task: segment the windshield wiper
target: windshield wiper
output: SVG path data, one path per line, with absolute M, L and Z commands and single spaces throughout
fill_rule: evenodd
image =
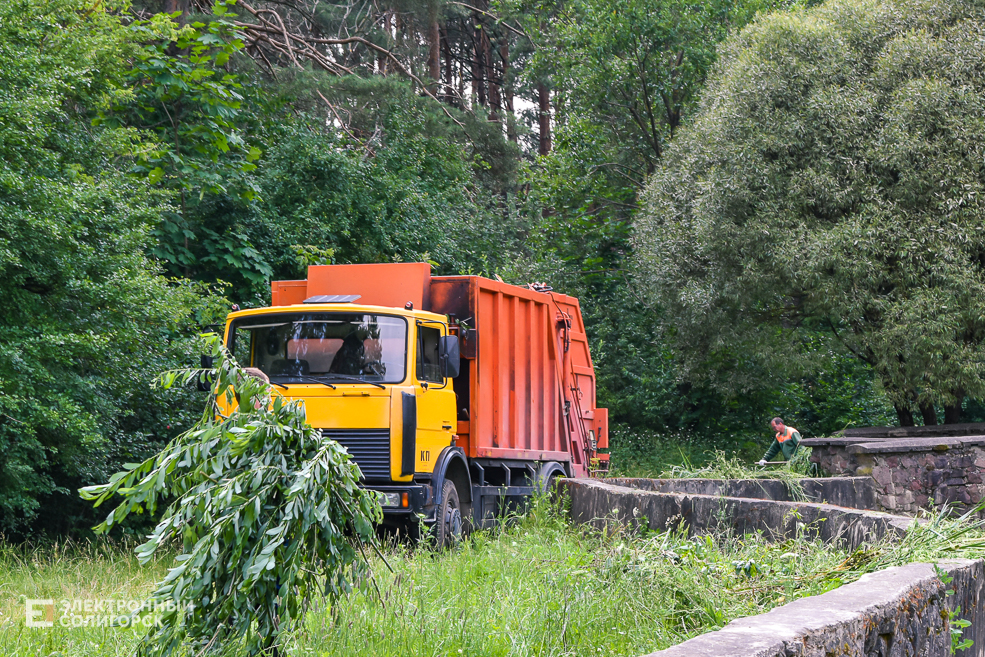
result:
M 387 387 L 377 382 L 365 380 L 358 377 L 340 374 L 331 374 L 330 376 L 326 377 L 335 380 L 341 380 L 350 381 L 358 383 L 362 383 L 376 386 L 382 389 L 386 389 Z
M 305 375 L 284 375 L 284 378 L 298 379 L 304 382 L 312 382 L 324 385 L 334 390 L 336 386 L 326 381 L 313 377 Z M 281 384 L 275 384 L 285 388 L 287 387 Z

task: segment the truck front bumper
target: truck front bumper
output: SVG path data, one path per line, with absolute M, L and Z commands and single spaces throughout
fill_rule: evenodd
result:
M 370 485 L 365 487 L 369 490 L 373 490 L 381 493 L 384 516 L 393 516 L 424 515 L 427 523 L 429 514 L 433 518 L 433 492 L 431 486 L 420 484 L 413 484 L 409 485 Z

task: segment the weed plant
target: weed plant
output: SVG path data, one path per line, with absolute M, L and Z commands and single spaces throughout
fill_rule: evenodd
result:
M 0 654 L 31 656 L 113 656 L 130 654 L 142 633 L 142 629 L 112 627 L 64 628 L 56 624 L 51 628 L 29 628 L 25 626 L 26 599 L 54 601 L 56 618 L 61 616 L 63 600 L 78 601 L 142 601 L 166 574 L 168 558 L 157 558 L 142 567 L 133 551 L 136 543 L 120 543 L 102 539 L 94 543 L 57 543 L 33 546 L 28 544 L 14 545 L 0 542 Z
M 613 424 L 609 429 L 609 439 L 611 462 L 611 475 L 625 477 L 652 477 L 666 468 L 687 462 L 692 463 L 703 463 L 706 459 L 705 454 L 706 446 L 686 432 L 659 432 Z
M 985 555 L 985 521 L 981 516 L 985 504 L 984 500 L 959 516 L 953 513 L 953 509 L 946 504 L 933 512 L 922 513 L 909 528 L 902 539 L 892 543 L 884 542 L 865 548 L 871 556 L 871 563 L 866 566 L 866 573 L 889 567 L 922 562 L 934 562 L 948 558 L 979 559 Z

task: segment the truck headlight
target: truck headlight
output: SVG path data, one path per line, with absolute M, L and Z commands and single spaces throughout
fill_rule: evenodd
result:
M 399 508 L 401 505 L 401 494 L 398 492 L 384 492 L 382 495 L 382 507 L 395 507 Z

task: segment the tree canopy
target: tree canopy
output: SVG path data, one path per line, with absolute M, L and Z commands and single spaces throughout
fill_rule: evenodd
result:
M 71 492 L 158 451 L 195 421 L 196 396 L 188 389 L 166 397 L 149 385 L 157 371 L 193 364 L 194 336 L 220 320 L 232 303 L 247 307 L 269 303 L 269 280 L 299 278 L 310 264 L 425 260 L 440 274 L 481 274 L 520 284 L 542 280 L 581 300 L 598 376 L 598 395 L 615 425 L 699 434 L 722 446 L 762 435 L 766 420 L 779 413 L 819 433 L 885 419 L 895 402 L 905 423 L 918 408 L 930 423 L 941 408 L 950 422 L 982 398 L 980 295 L 981 80 L 980 9 L 970 1 L 829 3 L 810 10 L 816 0 L 717 0 L 707 3 L 582 0 L 116 0 L 100 3 L 26 0 L 0 5 L 0 266 L 8 283 L 0 293 L 0 533 L 85 532 L 95 519 Z
M 803 338 L 812 333 L 825 335 L 875 370 L 902 423 L 912 424 L 912 409 L 922 409 L 926 423 L 935 423 L 935 403 L 952 415 L 965 397 L 985 394 L 985 149 L 985 16 L 979 3 L 956 0 L 831 0 L 818 7 L 764 16 L 727 42 L 691 125 L 678 136 L 648 189 L 646 209 L 637 222 L 635 237 L 646 292 L 666 310 L 666 324 L 686 357 L 691 376 L 713 378 L 723 387 L 751 386 L 761 377 L 783 377 L 792 369 L 805 366 Z
M 169 283 L 147 252 L 153 245 L 152 230 L 169 201 L 146 182 L 122 172 L 115 162 L 132 156 L 138 139 L 129 128 L 92 129 L 98 103 L 120 85 L 126 68 L 125 55 L 134 52 L 124 25 L 109 10 L 74 1 L 2 3 L 0 12 L 0 162 L 0 271 L 5 282 L 0 296 L 0 532 L 16 534 L 33 522 L 63 532 L 90 515 L 77 503 L 76 487 L 104 480 L 119 462 L 145 456 L 148 445 L 190 418 L 183 409 L 184 400 L 166 400 L 151 389 L 149 376 L 186 356 L 188 327 L 209 316 L 208 303 L 191 282 Z

